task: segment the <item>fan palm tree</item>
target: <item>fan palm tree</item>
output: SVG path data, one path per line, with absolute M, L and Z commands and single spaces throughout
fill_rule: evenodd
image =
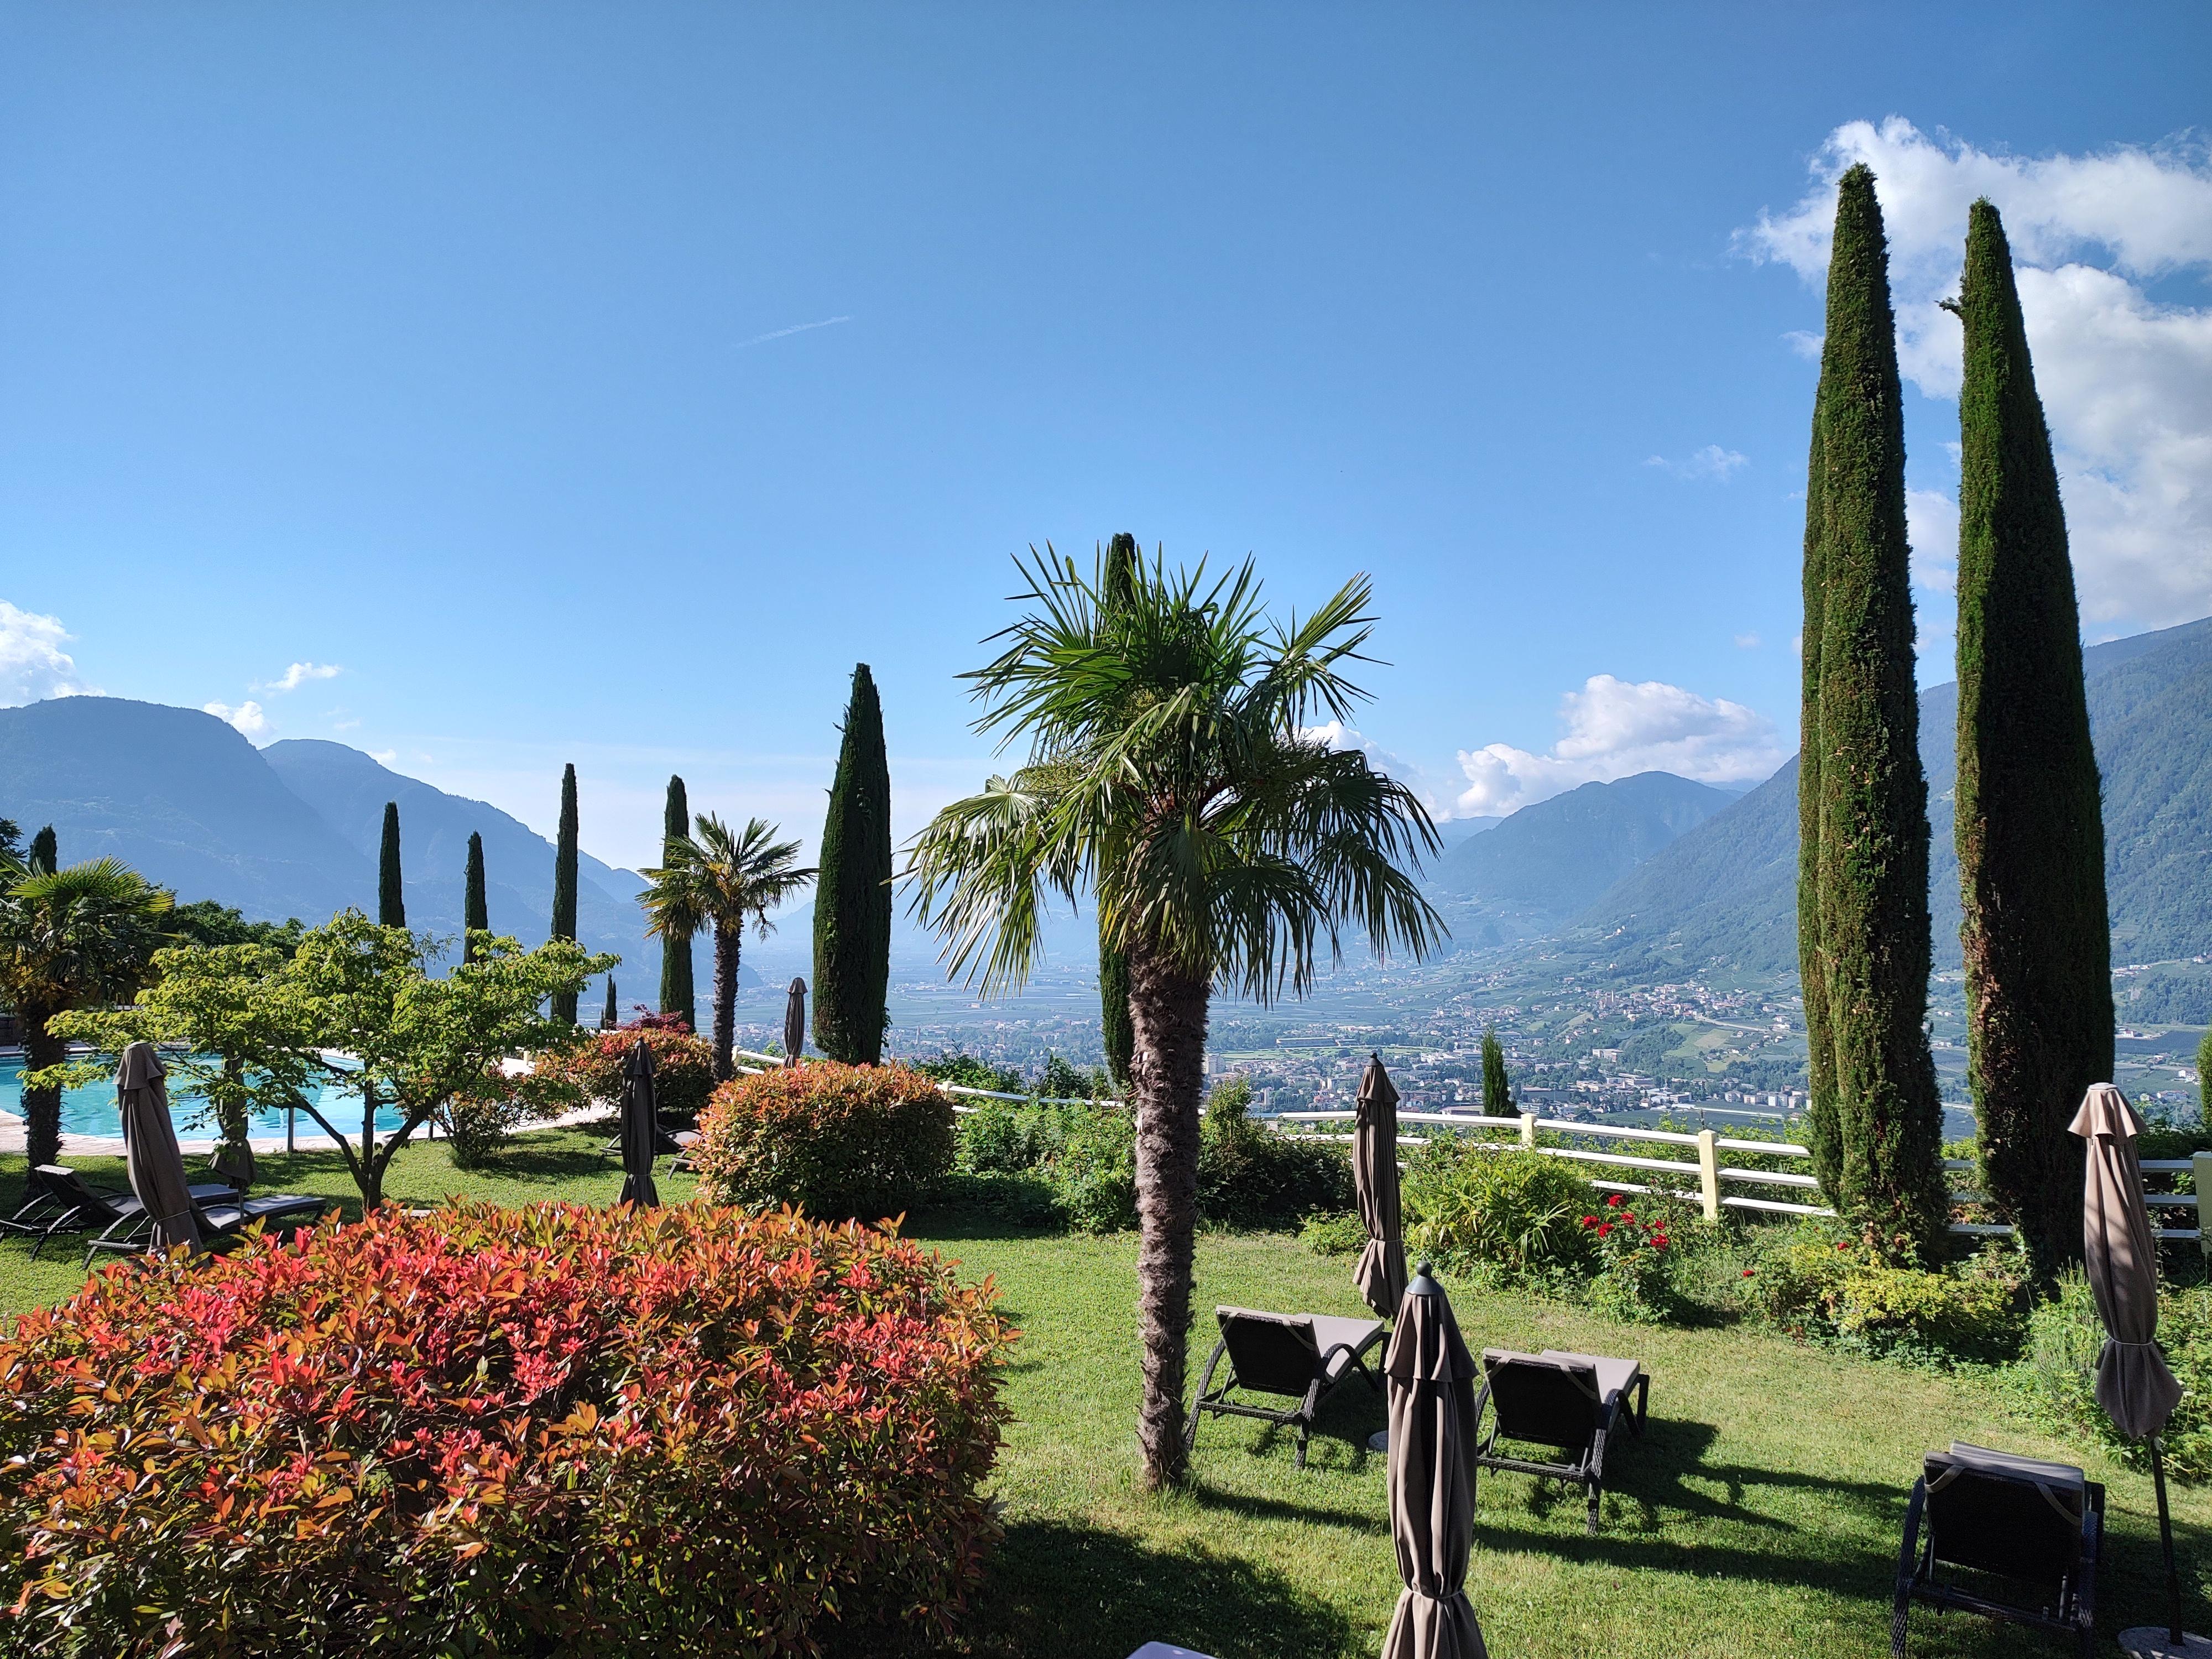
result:
M 13 1006 L 22 1026 L 27 1073 L 59 1066 L 65 1058 L 65 1045 L 47 1030 L 47 1021 L 64 1011 L 131 996 L 147 976 L 155 951 L 173 942 L 162 928 L 173 897 L 117 860 L 101 859 L 34 875 L 25 862 L 12 858 L 0 863 L 0 999 Z M 23 1091 L 29 1165 L 33 1168 L 58 1160 L 61 1088 L 56 1084 L 26 1087 Z
M 815 878 L 816 870 L 793 867 L 799 843 L 775 841 L 779 828 L 755 817 L 735 834 L 713 814 L 700 814 L 693 835 L 667 840 L 665 867 L 642 871 L 651 884 L 639 898 L 647 915 L 648 933 L 672 947 L 688 951 L 693 935 L 709 926 L 714 931 L 713 1075 L 724 1081 L 732 1074 L 733 1018 L 744 930 L 750 921 L 762 939 L 775 931 L 768 915 Z
M 1342 720 L 1364 695 L 1343 676 L 1371 632 L 1367 580 L 1357 577 L 1309 618 L 1270 622 L 1251 562 L 1209 583 L 1205 573 L 1134 568 L 1105 603 L 1103 570 L 1086 577 L 1048 548 L 1020 562 L 1031 611 L 997 637 L 1007 642 L 996 661 L 967 676 L 984 708 L 975 728 L 1029 744 L 1028 764 L 939 812 L 913 845 L 914 909 L 941 934 L 951 973 L 980 981 L 986 994 L 1018 988 L 1042 952 L 1039 916 L 1048 890 L 1071 901 L 1085 886 L 1095 895 L 1103 943 L 1126 957 L 1133 1053 L 1144 1389 L 1139 1431 L 1146 1481 L 1158 1487 L 1182 1478 L 1182 1410 L 1191 1291 L 1204 1053 L 1211 996 L 1217 987 L 1264 1001 L 1311 988 L 1321 949 L 1340 960 L 1346 931 L 1363 932 L 1378 957 L 1401 943 L 1419 958 L 1444 931 L 1410 873 L 1439 843 L 1419 800 L 1355 752 L 1333 750 L 1307 728 L 1316 714 Z

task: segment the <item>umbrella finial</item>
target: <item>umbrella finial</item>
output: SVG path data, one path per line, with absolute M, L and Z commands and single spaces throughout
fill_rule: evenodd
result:
M 1432 1275 L 1432 1267 L 1430 1261 L 1423 1261 L 1419 1264 L 1415 1276 L 1407 1287 L 1405 1295 L 1431 1297 L 1443 1295 L 1443 1289 Z

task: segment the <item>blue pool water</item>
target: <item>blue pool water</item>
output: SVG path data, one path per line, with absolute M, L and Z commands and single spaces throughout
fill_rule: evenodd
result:
M 112 1080 L 64 1090 L 60 1125 L 64 1133 L 115 1137 L 122 1133 L 116 1094 Z M 181 1075 L 171 1073 L 171 1113 L 181 1139 L 212 1139 L 217 1131 L 205 1100 L 183 1084 Z M 360 1098 L 346 1091 L 325 1085 L 307 1091 L 307 1097 L 341 1129 L 357 1136 L 360 1121 Z M 0 1060 L 0 1110 L 21 1116 L 21 1060 L 11 1058 Z M 258 1114 L 249 1119 L 249 1133 L 256 1137 L 282 1135 L 285 1131 L 285 1114 L 280 1110 Z M 404 1120 L 395 1110 L 380 1108 L 375 1122 L 380 1132 L 397 1131 Z M 304 1112 L 299 1115 L 298 1133 L 301 1139 L 323 1139 L 321 1129 Z

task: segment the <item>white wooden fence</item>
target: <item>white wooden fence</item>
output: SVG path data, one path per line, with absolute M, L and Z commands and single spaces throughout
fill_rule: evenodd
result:
M 1814 1204 L 1726 1190 L 1743 1187 L 1814 1192 L 1819 1184 L 1809 1170 L 1756 1170 L 1723 1164 L 1720 1154 L 1731 1152 L 1809 1163 L 1811 1149 L 1794 1143 L 1728 1138 L 1709 1129 L 1691 1133 L 1596 1125 L 1523 1113 L 1512 1118 L 1455 1114 L 1403 1112 L 1398 1121 L 1460 1130 L 1514 1132 L 1515 1140 L 1480 1139 L 1474 1144 L 1497 1147 L 1520 1146 L 1538 1153 L 1626 1171 L 1676 1175 L 1698 1192 L 1707 1220 L 1717 1220 L 1723 1208 L 1809 1216 L 1833 1216 L 1833 1210 Z M 2199 1152 L 2191 1159 L 2143 1160 L 2145 1175 L 2193 1173 L 2196 1194 L 2144 1193 L 2152 1211 L 2186 1209 L 2194 1226 L 2158 1228 L 2162 1241 L 2196 1241 L 2212 1253 L 2212 1152 Z M 1595 1140 L 1692 1149 L 1695 1160 L 1538 1144 L 1539 1130 Z M 1279 1122 L 1316 1125 L 1352 1121 L 1357 1112 L 1340 1110 L 1282 1114 Z M 1968 1236 L 2006 1236 L 2014 1231 L 2008 1224 L 1953 1221 L 1949 1231 Z M 1639 1194 L 1654 1190 L 1649 1183 L 1593 1177 L 1591 1184 L 1603 1189 Z M 1401 1133 L 1401 1145 L 1425 1146 L 1428 1137 Z M 1978 1193 L 1954 1193 L 1954 1204 L 1978 1202 Z M 1971 1170 L 1971 1161 L 1945 1160 L 1948 1170 Z

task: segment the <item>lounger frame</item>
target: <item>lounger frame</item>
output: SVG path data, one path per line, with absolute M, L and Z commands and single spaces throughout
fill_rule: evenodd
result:
M 1297 1432 L 1294 1467 L 1305 1468 L 1310 1434 L 1321 1401 L 1355 1371 L 1377 1393 L 1379 1380 L 1364 1363 L 1364 1354 L 1382 1341 L 1385 1331 L 1377 1321 L 1358 1344 L 1339 1340 L 1322 1347 L 1314 1336 L 1311 1316 L 1279 1315 L 1240 1309 L 1217 1309 L 1223 1333 L 1206 1364 L 1186 1431 L 1186 1449 L 1194 1451 L 1202 1415 L 1234 1415 L 1261 1420 L 1279 1427 L 1295 1427 Z M 1256 1335 L 1267 1357 L 1251 1376 L 1242 1375 L 1233 1359 L 1228 1376 L 1217 1389 L 1212 1378 L 1231 1345 L 1232 1324 Z M 1234 1401 L 1228 1396 L 1238 1389 L 1297 1400 L 1295 1406 L 1278 1410 Z M 1339 1353 L 1347 1356 L 1348 1363 L 1332 1376 L 1331 1366 Z M 1293 1333 L 1303 1325 L 1305 1333 L 1303 1350 L 1296 1349 Z M 1255 1351 L 1248 1346 L 1248 1359 Z
M 1994 1601 L 1938 1578 L 1937 1539 L 1929 1515 L 1929 1482 L 1924 1472 L 1912 1487 L 1904 1524 L 1893 1611 L 1891 1650 L 1893 1659 L 1905 1654 L 1908 1616 L 1912 1602 L 1918 1601 L 1939 1609 L 1964 1611 L 2033 1628 L 2073 1640 L 2081 1659 L 2091 1659 L 2095 1651 L 2096 1580 L 2101 1549 L 2106 1490 L 2100 1483 L 2085 1480 L 2077 1554 L 2056 1583 L 2053 1601 L 2039 1609 Z M 2021 1480 L 2024 1504 L 2044 1501 L 2030 1482 Z M 1939 1560 L 1961 1565 L 1958 1559 L 1947 1554 Z
M 1638 1364 L 1634 1377 L 1621 1389 L 1593 1400 L 1581 1389 L 1571 1367 L 1543 1356 L 1509 1355 L 1495 1361 L 1486 1353 L 1485 1375 L 1474 1401 L 1478 1436 L 1475 1460 L 1478 1468 L 1577 1483 L 1584 1487 L 1587 1499 L 1586 1532 L 1594 1537 L 1598 1532 L 1607 1449 L 1625 1417 L 1630 1431 L 1640 1438 L 1648 1416 L 1649 1374 Z M 1558 1410 L 1539 1413 L 1534 1422 L 1516 1417 L 1509 1427 L 1494 1390 L 1498 1372 L 1510 1367 L 1527 1370 L 1534 1378 L 1550 1372 L 1560 1391 Z M 1517 1443 L 1553 1446 L 1571 1455 L 1566 1460 L 1553 1462 L 1512 1456 L 1496 1449 L 1501 1437 Z M 1489 1419 L 1486 1432 L 1480 1429 L 1487 1406 Z

